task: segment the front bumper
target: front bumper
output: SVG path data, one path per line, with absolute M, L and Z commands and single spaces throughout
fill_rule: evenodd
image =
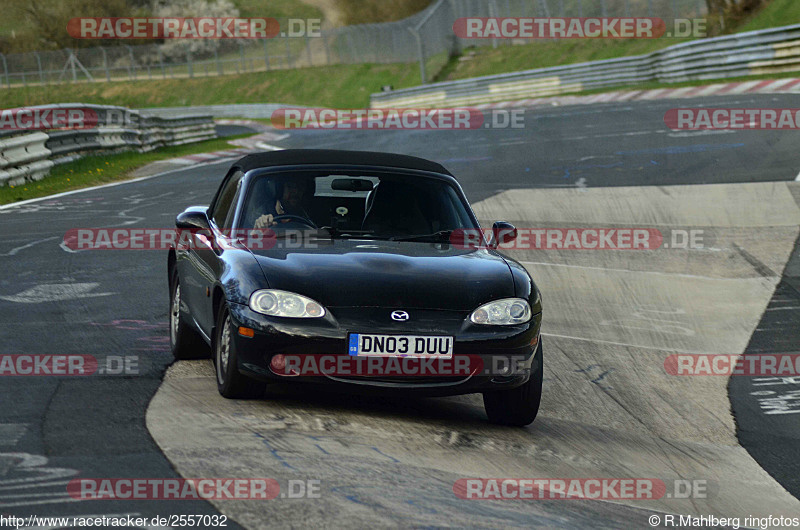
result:
M 332 307 L 322 319 L 292 319 L 269 317 L 252 311 L 247 305 L 229 304 L 233 327 L 232 334 L 240 371 L 250 377 L 270 382 L 308 383 L 348 386 L 360 392 L 391 392 L 411 390 L 420 395 L 453 395 L 514 388 L 527 382 L 530 376 L 542 367 L 541 356 L 536 356 L 542 313 L 537 314 L 526 324 L 514 326 L 482 326 L 468 321 L 469 312 L 409 309 L 412 318 L 405 322 L 395 322 L 388 317 L 394 308 L 368 308 Z M 411 376 L 402 374 L 366 376 L 337 373 L 313 376 L 302 375 L 296 376 L 280 375 L 269 366 L 274 356 L 341 356 L 348 358 L 348 333 L 424 335 L 448 335 L 454 337 L 453 360 L 459 359 L 473 367 L 482 365 L 482 369 L 456 375 L 439 375 Z M 237 332 L 240 326 L 255 330 L 254 337 L 242 336 Z

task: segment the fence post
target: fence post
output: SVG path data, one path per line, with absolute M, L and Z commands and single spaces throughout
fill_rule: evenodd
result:
M 497 17 L 497 13 L 495 0 L 490 0 L 488 4 L 489 18 Z M 498 42 L 496 38 L 492 38 L 492 48 L 496 50 L 498 46 Z
M 4 54 L 0 53 L 0 59 L 2 59 L 3 66 L 5 79 L 6 79 L 6 84 L 7 88 L 11 88 L 10 81 L 10 76 L 9 74 L 7 62 Z
M 325 32 L 322 37 L 325 49 L 327 66 L 331 64 L 331 59 L 329 46 L 328 39 L 328 32 Z
M 288 68 L 292 68 L 291 55 L 290 42 L 289 37 L 282 37 L 285 43 L 287 58 L 287 66 Z
M 416 40 L 417 46 L 419 63 L 421 80 L 421 84 L 427 84 L 426 75 L 425 61 L 424 54 L 424 48 L 423 43 L 417 30 L 413 28 L 408 28 Z
M 38 69 L 40 81 L 44 86 L 44 79 L 41 60 L 39 53 L 34 51 L 33 54 L 35 55 L 37 62 Z
M 162 79 L 166 79 L 166 75 L 165 66 L 163 60 L 163 54 L 160 48 L 161 47 L 157 48 L 159 64 L 160 68 L 162 72 Z
M 99 48 L 102 54 L 103 58 L 103 66 L 105 73 L 105 77 L 107 82 L 110 82 L 110 72 L 108 66 L 107 52 L 103 46 L 99 46 L 98 48 Z
M 221 63 L 219 59 L 218 48 L 215 48 L 214 51 L 215 62 L 217 69 L 218 76 L 220 76 L 224 75 L 223 68 Z
M 191 49 L 187 49 L 187 64 L 188 68 L 189 78 L 193 78 L 193 66 Z
M 266 70 L 270 72 L 270 63 L 268 49 L 268 39 L 265 38 L 263 41 L 264 43 L 264 54 Z
M 130 68 L 129 72 L 132 72 L 133 79 L 136 79 L 137 76 L 136 69 L 134 51 L 132 46 L 125 46 L 128 48 L 129 52 L 130 64 Z
M 246 64 L 245 60 L 244 47 L 241 41 L 240 40 L 238 44 L 239 46 L 239 52 L 240 58 L 241 70 L 243 73 L 247 71 Z

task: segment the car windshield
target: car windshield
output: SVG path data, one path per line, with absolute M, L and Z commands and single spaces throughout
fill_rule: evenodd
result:
M 419 241 L 431 241 L 446 240 L 454 230 L 476 228 L 465 204 L 456 189 L 446 181 L 435 178 L 404 174 L 377 174 L 288 172 L 290 173 L 261 175 L 252 180 L 245 198 L 239 227 L 245 229 L 271 228 L 279 235 L 282 231 L 304 229 L 325 229 L 326 236 L 343 239 L 351 238 Z

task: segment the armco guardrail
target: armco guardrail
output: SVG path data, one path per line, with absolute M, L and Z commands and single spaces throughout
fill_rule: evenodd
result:
M 439 83 L 412 88 L 372 94 L 371 105 L 376 108 L 457 106 L 572 93 L 584 90 L 654 81 L 670 83 L 800 71 L 800 24 L 681 43 L 647 55 L 552 67 L 450 82 Z
M 212 116 L 204 115 L 169 117 L 155 116 L 121 107 L 80 104 L 59 104 L 32 108 L 43 109 L 74 108 L 91 109 L 97 113 L 97 124 L 93 128 L 38 131 L 0 131 L 0 186 L 17 185 L 30 180 L 38 180 L 44 177 L 55 164 L 74 159 L 79 156 L 95 152 L 111 153 L 126 150 L 150 151 L 162 146 L 186 144 L 217 137 Z

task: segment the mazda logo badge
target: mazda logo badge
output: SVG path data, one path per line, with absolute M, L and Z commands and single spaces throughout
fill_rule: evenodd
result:
M 391 318 L 396 321 L 405 321 L 409 320 L 410 317 L 408 313 L 404 311 L 393 311 L 391 314 Z

